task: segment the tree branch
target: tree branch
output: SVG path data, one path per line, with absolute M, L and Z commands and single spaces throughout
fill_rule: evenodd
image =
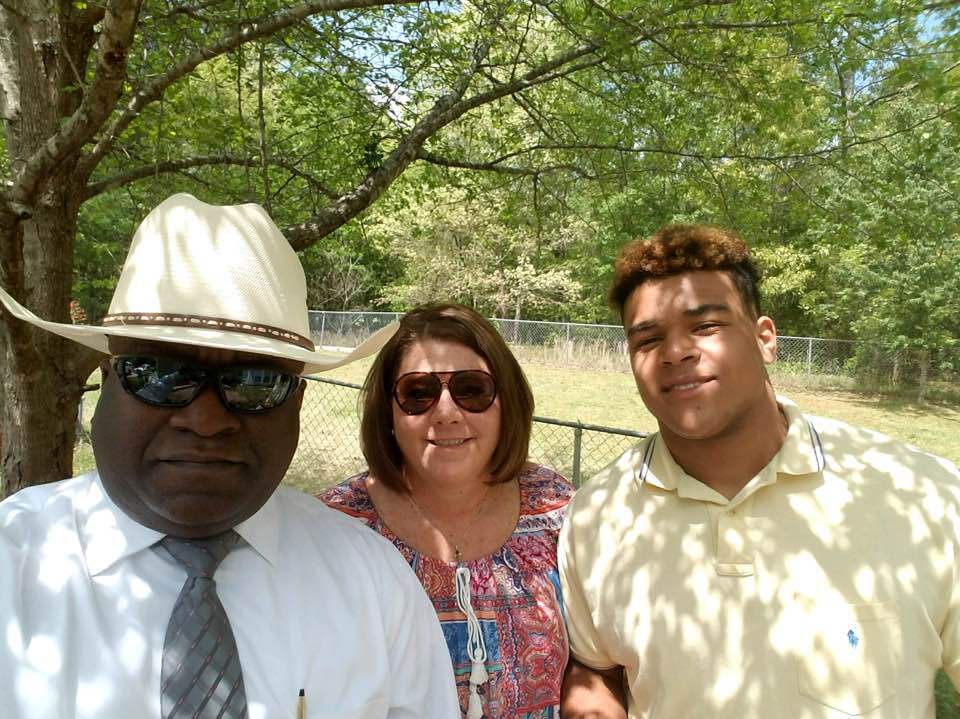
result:
M 949 106 L 929 116 L 920 119 L 905 127 L 875 136 L 863 137 L 817 149 L 801 152 L 778 155 L 729 151 L 710 154 L 680 149 L 651 146 L 628 146 L 615 144 L 585 143 L 535 144 L 497 157 L 483 164 L 496 165 L 524 154 L 541 151 L 578 150 L 610 151 L 631 154 L 659 154 L 686 158 L 702 161 L 742 160 L 775 163 L 783 161 L 822 157 L 863 145 L 873 144 L 914 130 L 925 124 L 960 110 L 959 106 Z
M 79 106 L 56 135 L 50 137 L 38 151 L 26 161 L 13 185 L 6 194 L 8 202 L 29 208 L 38 186 L 62 160 L 92 138 L 111 112 L 121 92 L 126 71 L 127 53 L 133 39 L 142 0 L 108 0 L 98 41 L 98 50 L 94 77 Z
M 148 82 L 135 92 L 124 111 L 112 122 L 91 151 L 82 161 L 80 167 L 81 172 L 89 174 L 112 147 L 122 133 L 147 105 L 157 100 L 169 86 L 186 76 L 201 64 L 231 51 L 244 44 L 279 32 L 312 15 L 347 9 L 355 9 L 400 4 L 416 4 L 422 0 L 313 0 L 250 23 L 239 31 L 208 47 L 200 48 L 181 61 L 165 73 Z
M 258 103 L 257 107 L 259 148 L 260 156 L 261 181 L 263 186 L 263 206 L 269 215 L 273 216 L 272 201 L 269 178 L 269 168 L 270 156 L 264 108 L 264 61 L 265 51 L 263 43 L 260 43 L 258 51 L 258 86 L 257 93 Z
M 23 22 L 27 19 L 25 14 L 18 9 L 15 5 L 9 2 L 9 0 L 0 0 L 0 7 Z
M 536 168 L 529 168 L 517 166 L 504 165 L 492 162 L 476 162 L 449 158 L 431 153 L 421 148 L 418 152 L 416 159 L 440 166 L 451 168 L 493 172 L 517 176 L 538 176 L 548 172 L 567 171 L 587 179 L 595 179 L 594 175 L 581 167 L 571 164 L 554 164 Z
M 440 98 L 400 142 L 397 148 L 354 189 L 305 222 L 285 228 L 284 233 L 295 249 L 300 250 L 346 223 L 373 203 L 385 190 L 418 156 L 426 140 L 431 136 L 472 109 L 499 99 L 580 71 L 605 61 L 600 52 L 609 42 L 619 46 L 608 34 L 568 50 L 533 68 L 519 78 L 495 85 L 489 89 L 466 98 L 462 97 L 467 87 L 480 70 L 490 46 L 490 40 L 475 49 L 473 66 L 461 75 L 451 91 Z M 641 33 L 631 39 L 628 45 L 637 45 L 671 28 L 661 26 Z M 696 4 L 704 5 L 725 2 L 729 0 L 701 0 Z
M 346 223 L 375 201 L 416 158 L 420 149 L 428 138 L 465 112 L 463 96 L 488 56 L 492 41 L 488 39 L 474 46 L 472 64 L 456 80 L 451 91 L 439 98 L 429 112 L 421 118 L 400 143 L 377 168 L 370 172 L 354 190 L 345 194 L 315 216 L 302 223 L 285 228 L 284 233 L 294 249 L 300 250 Z
M 261 159 L 257 157 L 246 158 L 224 155 L 217 156 L 197 156 L 162 162 L 147 164 L 88 185 L 84 188 L 82 199 L 85 201 L 111 190 L 131 184 L 140 180 L 152 178 L 157 174 L 176 173 L 192 168 L 205 166 L 230 165 L 245 167 L 261 167 Z M 274 157 L 269 157 L 269 164 L 285 169 L 292 174 L 305 180 L 331 199 L 339 198 L 340 194 L 330 189 L 311 175 L 301 170 L 293 163 Z

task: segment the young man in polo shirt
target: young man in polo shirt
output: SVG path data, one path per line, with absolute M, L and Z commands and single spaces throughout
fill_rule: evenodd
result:
M 796 405 L 775 394 L 765 368 L 777 356 L 774 321 L 761 314 L 757 272 L 742 241 L 734 233 L 706 226 L 670 226 L 625 247 L 617 264 L 610 298 L 623 317 L 634 376 L 644 403 L 657 419 L 660 430 L 595 476 L 573 499 L 560 540 L 560 567 L 572 658 L 564 686 L 564 719 L 752 717 L 912 719 L 934 718 L 933 678 L 940 667 L 960 685 L 960 473 L 951 463 L 873 432 L 831 420 L 805 416 Z

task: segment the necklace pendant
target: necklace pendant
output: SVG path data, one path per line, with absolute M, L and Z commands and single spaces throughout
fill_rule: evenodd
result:
M 454 556 L 456 563 L 460 564 L 462 561 L 462 554 L 460 548 L 454 544 Z

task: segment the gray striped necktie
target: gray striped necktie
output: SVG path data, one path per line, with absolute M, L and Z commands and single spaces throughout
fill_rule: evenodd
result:
M 217 595 L 213 576 L 219 564 L 241 539 L 235 531 L 231 530 L 223 534 L 203 539 L 189 539 L 167 536 L 159 543 L 189 574 L 176 601 L 166 632 L 162 659 L 161 696 L 162 719 L 244 719 L 248 713 L 241 666 L 233 633 L 223 607 Z

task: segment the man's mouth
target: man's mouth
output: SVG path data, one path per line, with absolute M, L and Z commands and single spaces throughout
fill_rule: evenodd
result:
M 695 389 L 708 382 L 712 381 L 713 377 L 707 377 L 678 383 L 665 385 L 663 388 L 663 392 L 682 391 L 686 391 Z
M 160 461 L 169 463 L 173 463 L 187 465 L 231 465 L 242 464 L 239 460 L 228 457 L 205 455 L 172 455 L 174 456 L 163 457 Z

